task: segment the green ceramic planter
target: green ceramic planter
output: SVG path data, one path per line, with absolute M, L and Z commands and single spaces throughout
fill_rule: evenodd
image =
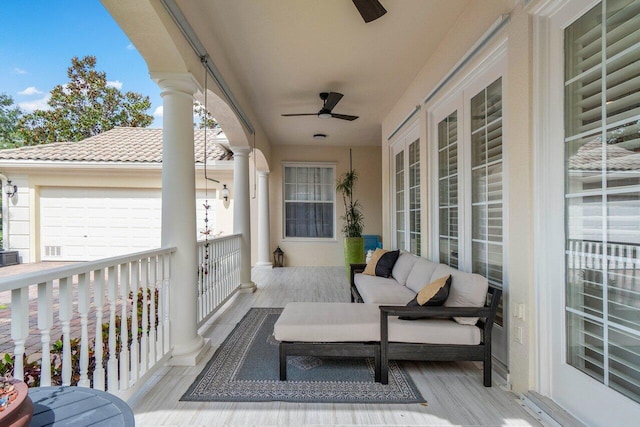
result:
M 350 264 L 355 263 L 365 263 L 364 242 L 364 238 L 360 237 L 349 237 L 344 239 L 344 248 L 345 264 L 347 275 L 351 274 L 350 273 Z

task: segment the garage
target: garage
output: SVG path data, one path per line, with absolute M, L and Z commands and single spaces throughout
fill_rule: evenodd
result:
M 54 188 L 41 188 L 40 197 L 40 210 L 41 252 L 42 260 L 89 261 L 160 247 L 161 229 L 161 191 L 152 189 L 76 188 Z
M 111 257 L 161 247 L 161 189 L 87 188 L 45 187 L 40 189 L 40 239 L 42 260 L 88 261 Z M 197 203 L 198 229 L 204 229 L 204 194 L 198 194 L 199 198 Z M 215 225 L 215 213 L 212 208 L 209 213 L 210 222 Z

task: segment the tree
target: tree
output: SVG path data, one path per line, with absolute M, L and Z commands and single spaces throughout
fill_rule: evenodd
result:
M 0 93 L 0 148 L 14 148 L 22 145 L 22 140 L 21 136 L 18 132 L 18 123 L 23 113 L 19 107 L 14 105 L 12 97 L 4 93 Z
M 206 129 L 220 130 L 220 127 L 217 121 L 205 107 L 205 106 L 197 101 L 194 101 L 194 106 L 193 108 L 195 116 L 198 117 L 198 121 L 193 123 L 195 128 L 201 129 L 208 128 Z
M 96 56 L 86 56 L 81 59 L 74 57 L 67 72 L 69 80 L 68 84 L 55 86 L 51 91 L 48 103 L 50 110 L 38 110 L 23 116 L 18 124 L 26 146 L 61 141 L 79 141 L 119 126 L 147 127 L 151 124 L 153 117 L 145 112 L 151 107 L 150 98 L 134 92 L 122 92 L 117 88 L 107 85 L 106 73 L 95 70 Z

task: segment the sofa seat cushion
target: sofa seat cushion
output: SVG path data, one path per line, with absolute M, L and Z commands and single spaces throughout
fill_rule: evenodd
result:
M 449 319 L 420 319 L 410 322 L 405 321 L 395 317 L 388 317 L 388 324 L 389 342 L 433 344 L 441 344 L 478 345 L 481 341 L 481 329 L 475 326 L 463 325 Z
M 360 274 L 354 275 L 354 283 L 363 301 L 370 304 L 392 304 L 390 305 L 400 304 L 404 305 L 414 298 L 415 293 L 406 287 L 399 284 L 392 278 L 385 278 Z
M 274 336 L 277 341 L 306 342 L 364 342 L 380 340 L 380 313 L 377 305 L 369 304 L 302 302 L 295 302 L 287 304 L 274 326 Z

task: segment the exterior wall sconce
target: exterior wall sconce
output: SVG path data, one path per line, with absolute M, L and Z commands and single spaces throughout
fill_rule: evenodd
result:
M 230 194 L 229 190 L 226 185 L 227 184 L 223 184 L 223 188 L 221 190 L 221 195 L 225 203 L 229 201 L 229 194 Z
M 18 186 L 14 184 L 13 185 L 11 180 L 8 180 L 6 185 L 5 186 L 5 191 L 10 200 L 11 199 L 16 195 L 18 190 Z
M 274 260 L 273 267 L 283 267 L 284 265 L 284 253 L 278 246 L 276 250 L 273 252 Z

